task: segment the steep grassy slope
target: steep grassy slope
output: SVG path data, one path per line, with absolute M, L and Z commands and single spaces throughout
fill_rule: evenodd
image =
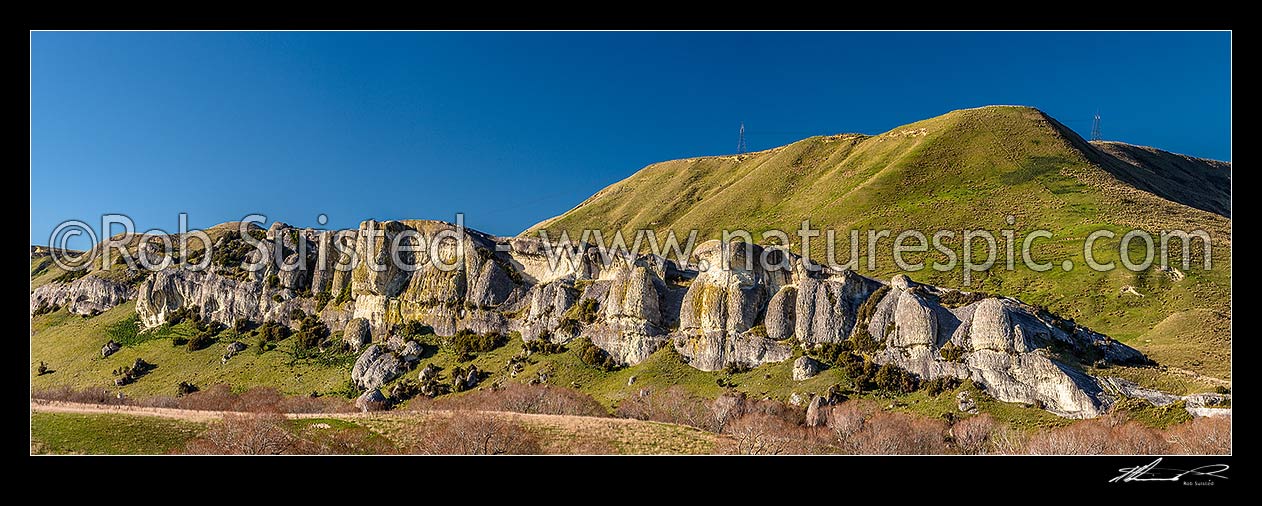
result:
M 955 239 L 942 242 L 959 254 L 963 229 L 988 229 L 999 239 L 996 269 L 974 275 L 969 289 L 1000 293 L 1040 305 L 1140 348 L 1162 363 L 1229 379 L 1230 372 L 1223 362 L 1229 348 L 1230 296 L 1230 178 L 1230 165 L 1116 143 L 1090 144 L 1037 109 L 1022 107 L 987 107 L 956 111 L 873 136 L 845 135 L 810 138 L 772 150 L 735 156 L 704 157 L 656 163 L 597 193 L 569 212 L 539 224 L 522 234 L 532 236 L 545 229 L 555 238 L 564 230 L 576 240 L 585 228 L 633 235 L 636 230 L 672 231 L 682 238 L 695 229 L 700 239 L 718 238 L 725 229 L 746 229 L 755 235 L 774 228 L 788 232 L 795 252 L 802 249 L 794 232 L 806 218 L 816 229 L 837 229 L 835 260 L 843 265 L 852 259 L 849 229 L 859 230 L 858 272 L 882 278 L 901 272 L 890 254 L 893 235 L 913 228 L 931 237 L 937 230 L 954 230 Z M 1193 269 L 1181 269 L 1184 279 L 1157 270 L 1097 272 L 1086 268 L 1082 241 L 1092 231 L 1104 228 L 1119 236 L 1095 243 L 1096 260 L 1117 261 L 1121 234 L 1138 227 L 1155 235 L 1162 230 L 1206 230 L 1212 237 L 1213 270 L 1201 270 L 1199 241 L 1192 247 Z M 1210 318 L 1207 324 L 1169 346 L 1148 346 L 1157 325 L 1176 314 Z M 1020 241 L 1029 230 L 1049 229 L 1055 238 L 1034 242 L 1033 258 L 1052 262 L 1054 269 L 1039 273 L 1026 268 L 1020 260 Z M 945 273 L 929 269 L 909 273 L 914 279 L 948 287 L 965 287 L 960 265 Z M 866 230 L 891 230 L 891 235 L 878 243 L 875 269 L 869 269 Z M 1005 244 L 999 230 L 1015 229 L 1015 270 L 1004 269 Z M 950 260 L 933 249 L 903 256 L 909 263 Z M 825 262 L 824 237 L 811 240 L 811 258 Z M 1060 269 L 1064 259 L 1075 263 L 1070 273 Z M 976 256 L 985 257 L 981 244 L 973 245 Z M 1128 285 L 1143 296 L 1122 292 Z M 1015 226 L 1006 224 L 1007 215 L 1015 216 Z
M 42 361 L 54 372 L 32 378 L 32 388 L 38 389 L 68 386 L 75 388 L 109 388 L 112 392 L 113 371 L 141 358 L 157 367 L 134 383 L 120 388 L 124 393 L 132 396 L 175 395 L 178 382 L 187 381 L 203 387 L 223 383 L 242 388 L 253 386 L 270 386 L 289 394 L 327 393 L 341 389 L 349 379 L 350 363 L 332 366 L 304 361 L 295 362 L 284 352 L 292 343 L 283 341 L 277 349 L 257 355 L 254 341 L 244 340 L 250 347 L 224 364 L 220 360 L 225 344 L 231 342 L 230 329 L 221 335 L 219 342 L 199 351 L 188 351 L 185 346 L 173 346 L 173 336 L 191 337 L 196 331 L 183 325 L 175 327 L 167 334 L 154 339 L 138 339 L 138 344 L 127 346 L 107 358 L 101 358 L 99 350 L 109 339 L 107 329 L 135 316 L 135 302 L 129 302 L 91 318 L 70 315 L 65 309 L 32 318 L 31 354 L 32 370 Z

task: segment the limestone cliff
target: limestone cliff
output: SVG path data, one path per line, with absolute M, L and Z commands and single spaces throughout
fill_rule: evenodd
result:
M 999 400 L 1039 404 L 1063 416 L 1090 418 L 1108 407 L 1112 394 L 1076 364 L 1143 362 L 1145 357 L 1125 345 L 1014 299 L 956 292 L 916 283 L 901 274 L 885 284 L 850 271 L 837 271 L 809 263 L 781 249 L 734 242 L 707 241 L 681 264 L 656 256 L 600 251 L 589 245 L 568 245 L 560 263 L 548 260 L 550 246 L 538 240 L 494 237 L 439 221 L 368 221 L 353 230 L 320 232 L 276 224 L 255 234 L 256 245 L 228 235 L 218 238 L 214 248 L 228 252 L 200 271 L 181 264 L 145 275 L 139 283 L 115 282 L 94 272 L 72 282 L 43 285 L 31 294 L 31 307 L 68 306 L 73 313 L 92 314 L 133 298 L 143 326 L 157 327 L 177 308 L 197 308 L 203 317 L 229 325 L 243 319 L 291 324 L 295 310 L 317 315 L 355 348 L 364 348 L 353 377 L 362 386 L 376 386 L 405 369 L 399 359 L 373 343 L 388 343 L 394 325 L 418 320 L 447 336 L 465 328 L 478 332 L 519 333 L 523 340 L 545 339 L 561 343 L 585 336 L 622 364 L 635 365 L 663 346 L 673 346 L 693 368 L 710 371 L 733 365 L 748 367 L 791 359 L 794 348 L 866 339 L 873 361 L 896 364 L 926 379 L 948 376 L 973 379 Z M 256 269 L 237 264 L 238 256 L 247 264 L 265 259 Z

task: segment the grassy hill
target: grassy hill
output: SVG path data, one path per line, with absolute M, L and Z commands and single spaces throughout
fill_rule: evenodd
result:
M 769 150 L 739 155 L 691 158 L 657 163 L 597 193 L 570 211 L 522 232 L 529 237 L 544 229 L 554 238 L 564 231 L 576 240 L 585 228 L 632 235 L 643 228 L 684 237 L 695 229 L 700 239 L 719 238 L 724 229 L 746 229 L 755 236 L 773 229 L 788 231 L 794 251 L 802 250 L 794 233 L 807 218 L 815 229 L 837 229 L 836 259 L 842 264 L 851 259 L 850 229 L 860 230 L 859 272 L 884 279 L 901 271 L 890 256 L 892 237 L 911 228 L 930 236 L 937 230 L 954 230 L 956 238 L 943 242 L 958 253 L 963 229 L 988 229 L 999 238 L 997 268 L 975 275 L 968 288 L 1012 296 L 1040 305 L 1143 350 L 1160 363 L 1229 380 L 1230 318 L 1230 165 L 1119 143 L 1089 143 L 1035 108 L 998 106 L 955 111 L 873 136 L 854 134 L 814 137 Z M 1117 238 L 1096 242 L 1096 260 L 1117 261 L 1121 234 L 1138 227 L 1155 235 L 1163 230 L 1206 230 L 1212 237 L 1213 270 L 1199 268 L 1200 243 L 1193 246 L 1194 267 L 1182 278 L 1156 270 L 1096 272 L 1087 268 L 1082 250 L 1083 238 L 1099 227 L 1115 231 Z M 1034 229 L 1050 230 L 1056 237 L 1034 243 L 1033 258 L 1054 262 L 1055 268 L 1041 273 L 1028 270 L 1020 260 L 1020 238 Z M 909 273 L 913 279 L 947 287 L 965 288 L 961 268 L 943 273 L 930 269 Z M 1016 270 L 1004 270 L 1002 229 L 1016 231 Z M 866 230 L 891 230 L 877 247 L 876 269 L 868 270 Z M 909 263 L 949 260 L 932 249 L 926 253 L 904 255 Z M 824 261 L 824 237 L 811 241 L 811 257 Z M 1173 339 L 1162 329 L 1178 325 L 1181 337 Z M 1068 259 L 1077 267 L 1066 273 L 1059 266 Z M 1198 327 L 1177 324 L 1191 318 L 1204 323 Z M 1005 223 L 1008 215 L 1016 217 L 1014 227 Z M 1127 286 L 1142 295 L 1123 293 Z

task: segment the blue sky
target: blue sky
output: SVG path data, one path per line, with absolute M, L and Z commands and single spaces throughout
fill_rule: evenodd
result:
M 300 226 L 317 226 L 316 216 L 327 213 L 330 228 L 352 228 L 364 219 L 432 218 L 450 220 L 463 211 L 468 226 L 508 236 L 572 207 L 596 191 L 657 160 L 734 152 L 739 122 L 745 122 L 750 150 L 769 148 L 812 135 L 851 132 L 874 133 L 959 108 L 996 104 L 1036 105 L 1086 136 L 1097 108 L 1103 116 L 1104 138 L 1230 161 L 1230 34 L 1224 33 L 474 33 L 355 32 L 309 33 L 35 32 L 31 36 L 31 242 L 43 245 L 58 222 L 75 218 L 98 224 L 103 213 L 127 213 L 141 228 L 177 229 L 177 213 L 188 212 L 193 227 L 205 227 L 253 213 Z

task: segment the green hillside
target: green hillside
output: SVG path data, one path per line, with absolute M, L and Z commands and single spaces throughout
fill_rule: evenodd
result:
M 695 158 L 658 163 L 604 189 L 570 211 L 522 232 L 529 237 L 546 228 L 554 238 L 564 230 L 576 240 L 586 228 L 631 235 L 643 228 L 684 237 L 695 229 L 700 239 L 718 238 L 725 229 L 745 229 L 755 235 L 774 228 L 789 232 L 794 252 L 801 249 L 794 232 L 809 218 L 814 229 L 836 229 L 838 264 L 851 260 L 850 229 L 860 230 L 859 273 L 885 279 L 900 271 L 889 252 L 894 235 L 911 228 L 930 236 L 942 229 L 955 231 L 955 239 L 942 242 L 959 253 L 963 229 L 987 229 L 999 238 L 996 269 L 975 274 L 968 289 L 1000 293 L 1040 305 L 1143 350 L 1162 364 L 1229 380 L 1230 316 L 1230 165 L 1116 143 L 1090 144 L 1039 110 L 1026 107 L 997 106 L 956 111 L 873 136 L 854 134 L 814 137 L 774 149 L 739 155 Z M 1165 274 L 1154 267 L 1138 273 L 1121 268 L 1103 274 L 1086 268 L 1082 239 L 1098 228 L 1113 230 L 1118 237 L 1096 242 L 1096 260 L 1117 260 L 1121 234 L 1138 227 L 1155 235 L 1162 230 L 1206 230 L 1212 237 L 1213 270 L 1202 270 L 1199 242 L 1192 247 L 1193 268 Z M 1040 273 L 1025 268 L 1020 260 L 1020 239 L 1037 228 L 1051 231 L 1055 238 L 1035 242 L 1034 259 L 1053 262 L 1054 269 Z M 947 287 L 965 287 L 959 265 L 954 270 L 909 272 L 913 279 Z M 998 230 L 1015 229 L 1016 270 L 1003 269 L 1005 244 Z M 891 230 L 878 244 L 875 269 L 868 270 L 866 230 Z M 1191 316 L 1206 323 L 1195 329 L 1179 324 L 1181 338 L 1172 341 L 1161 329 Z M 906 262 L 948 261 L 947 256 L 931 251 L 903 255 Z M 811 240 L 811 257 L 824 262 L 824 237 Z M 1071 259 L 1076 267 L 1068 273 L 1060 269 L 1062 261 Z M 1007 226 L 1006 216 L 1015 216 L 1015 226 Z

